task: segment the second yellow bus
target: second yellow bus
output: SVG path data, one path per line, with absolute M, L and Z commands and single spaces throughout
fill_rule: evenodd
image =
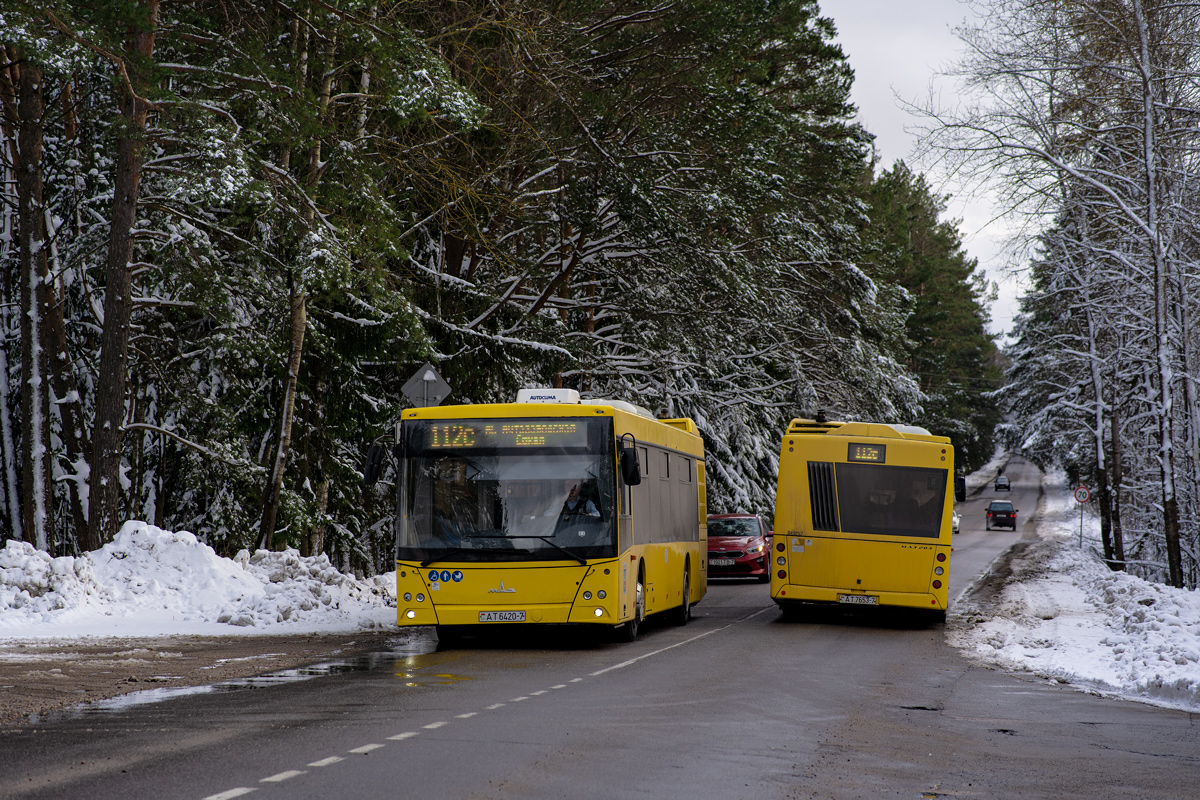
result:
M 948 602 L 948 573 L 951 548 L 953 500 L 963 492 L 954 476 L 954 452 L 949 439 L 912 426 L 854 422 L 831 422 L 797 419 L 791 421 L 782 441 L 776 500 L 771 595 L 787 616 L 819 603 L 828 606 L 890 606 L 924 610 L 944 621 Z

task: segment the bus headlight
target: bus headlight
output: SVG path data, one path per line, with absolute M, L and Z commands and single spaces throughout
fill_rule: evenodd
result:
M 596 608 L 594 611 L 595 616 L 598 617 L 602 617 L 604 612 L 602 608 Z
M 777 558 L 777 565 L 782 566 L 786 565 L 786 557 L 782 556 L 781 556 Z
M 411 593 L 407 592 L 403 595 L 403 599 L 407 602 L 411 602 L 412 598 L 412 597 Z
M 592 597 L 592 593 L 589 591 L 585 591 L 583 594 L 583 598 L 586 600 L 590 600 Z
M 596 596 L 600 599 L 605 599 L 606 597 L 606 591 L 604 590 L 599 590 Z
M 416 598 L 417 602 L 423 602 L 425 598 L 425 596 L 421 593 L 417 593 Z
M 416 615 L 415 611 L 413 610 L 408 610 L 406 613 L 406 617 L 409 619 L 414 619 Z

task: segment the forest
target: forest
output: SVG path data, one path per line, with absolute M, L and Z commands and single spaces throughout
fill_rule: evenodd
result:
M 1031 300 L 1007 383 L 986 308 L 994 294 L 926 176 L 902 162 L 880 165 L 849 101 L 854 72 L 816 0 L 615 0 L 203 0 L 98 2 L 10 0 L 0 12 L 0 456 L 0 538 L 23 539 L 57 556 L 100 548 L 130 518 L 193 533 L 225 555 L 256 547 L 328 554 L 339 567 L 370 575 L 391 565 L 393 506 L 386 479 L 369 489 L 362 482 L 363 456 L 407 407 L 400 387 L 427 360 L 449 381 L 451 403 L 511 401 L 519 388 L 554 385 L 646 406 L 661 416 L 694 418 L 705 438 L 710 510 L 771 512 L 780 435 L 791 417 L 816 415 L 921 425 L 955 441 L 958 468 L 972 471 L 993 458 L 999 432 L 1035 453 L 1090 468 L 1088 449 L 1104 437 L 1085 413 L 1088 391 L 1123 389 L 1124 459 L 1154 459 L 1155 431 L 1140 422 L 1165 406 L 1172 436 L 1188 442 L 1191 404 L 1162 404 L 1150 390 L 1184 358 L 1184 320 L 1164 317 L 1166 364 L 1119 354 L 1160 341 L 1146 331 L 1091 339 L 1104 353 L 1088 354 L 1077 316 L 1111 299 L 1119 270 L 1146 267 L 1151 236 L 1116 252 L 1134 223 L 1115 210 L 1086 220 L 1070 210 L 1111 196 L 1083 181 L 1067 184 L 1072 201 L 1047 229 L 1040 290 Z M 1186 239 L 1158 220 L 1166 291 L 1184 291 Z M 1094 262 L 1098 283 L 1087 289 L 1056 283 L 1057 256 Z M 1070 397 L 1049 385 L 1103 357 L 1114 363 Z M 1035 299 L 1053 290 L 1094 299 L 1051 303 L 1039 314 Z M 1055 454 L 1056 431 L 1071 432 L 1077 449 Z M 1133 152 L 1115 136 L 1111 156 Z M 1171 177 L 1172 202 L 1187 197 Z M 1001 428 L 1006 403 L 1018 416 Z

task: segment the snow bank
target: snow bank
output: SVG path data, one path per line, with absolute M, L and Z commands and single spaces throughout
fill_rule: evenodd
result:
M 952 611 L 948 633 L 950 642 L 985 663 L 1005 669 L 1029 671 L 1040 676 L 1104 694 L 1134 698 L 1170 707 L 1200 711 L 1200 592 L 1151 583 L 1126 573 L 1110 571 L 1089 544 L 1098 538 L 1099 519 L 1084 517 L 1084 550 L 1079 547 L 1079 510 L 1062 475 L 1049 475 L 1044 483 L 1047 493 L 1039 539 L 1011 561 L 1012 575 L 995 601 L 982 608 L 966 603 Z
M 325 555 L 303 558 L 296 552 L 241 551 L 234 559 L 223 558 L 189 532 L 168 532 L 144 523 L 128 522 L 110 544 L 85 556 L 52 558 L 27 543 L 9 540 L 0 551 L 0 638 L 36 638 L 78 636 L 153 636 L 175 634 L 285 633 L 330 632 L 395 624 L 394 575 L 359 580 L 335 570 Z

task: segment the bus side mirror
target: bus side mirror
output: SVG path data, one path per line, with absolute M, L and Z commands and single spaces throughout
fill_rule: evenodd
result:
M 641 477 L 640 464 L 636 448 L 632 447 L 622 447 L 620 457 L 620 467 L 622 479 L 627 486 L 635 486 L 641 484 Z
M 368 486 L 374 485 L 378 480 L 382 472 L 385 449 L 380 444 L 375 444 L 370 447 L 367 454 L 363 472 L 364 476 L 364 483 Z
M 954 485 L 955 499 L 959 502 L 964 502 L 966 499 L 966 484 L 965 477 L 961 476 L 956 476 Z

